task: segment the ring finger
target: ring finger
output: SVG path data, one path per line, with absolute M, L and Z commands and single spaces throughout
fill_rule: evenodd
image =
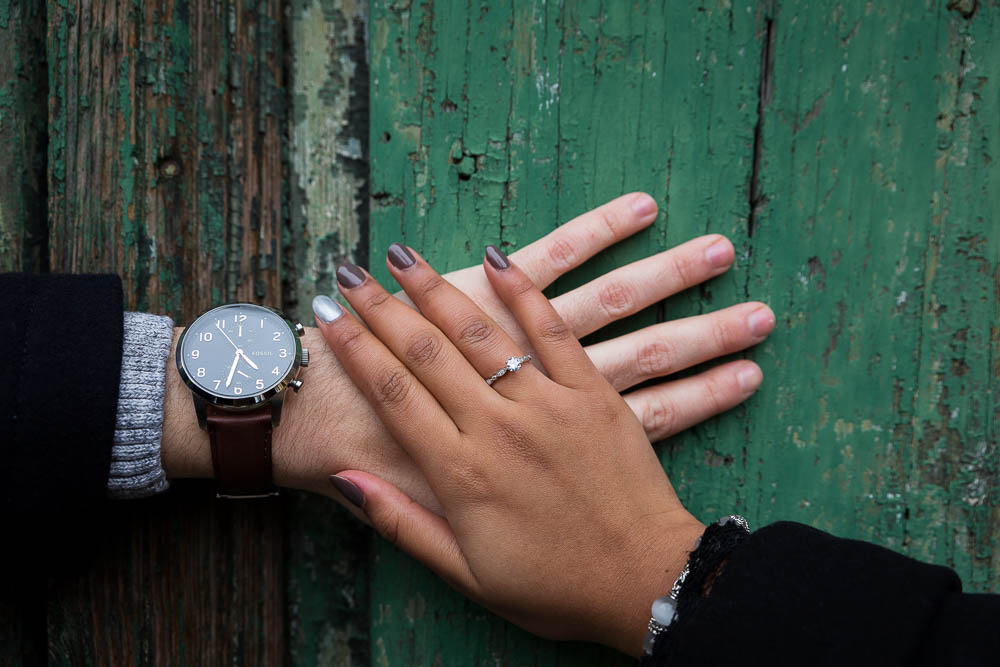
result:
M 595 365 L 616 390 L 621 391 L 652 378 L 669 375 L 701 363 L 746 349 L 763 341 L 774 328 L 775 318 L 770 308 L 758 301 L 734 306 L 710 313 L 653 325 L 617 338 L 587 346 L 586 351 Z

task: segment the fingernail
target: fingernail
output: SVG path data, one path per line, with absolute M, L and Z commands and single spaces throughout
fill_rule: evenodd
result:
M 364 272 L 357 266 L 349 262 L 345 262 L 339 266 L 336 273 L 337 279 L 339 284 L 348 289 L 357 287 L 364 283 L 366 276 Z
M 731 243 L 725 239 L 720 239 L 707 248 L 706 253 L 706 258 L 711 265 L 717 268 L 721 268 L 731 264 L 733 257 L 733 249 Z
M 654 199 L 650 195 L 643 194 L 635 199 L 632 204 L 632 209 L 635 214 L 641 218 L 644 218 L 656 212 L 657 207 Z
M 318 295 L 313 298 L 312 305 L 313 311 L 316 317 L 322 322 L 327 324 L 337 319 L 343 315 L 343 309 L 334 301 L 329 296 L 323 295 Z
M 348 479 L 337 475 L 331 475 L 329 479 L 331 483 L 342 496 L 357 507 L 363 508 L 365 502 L 363 493 L 358 486 Z
M 762 379 L 762 373 L 758 367 L 753 366 L 742 369 L 738 372 L 737 379 L 741 389 L 745 394 L 749 394 L 755 391 L 761 383 Z
M 766 337 L 773 329 L 775 321 L 773 314 L 770 309 L 766 307 L 755 309 L 748 317 L 748 324 L 754 338 L 760 340 Z
M 486 245 L 485 254 L 487 260 L 494 269 L 501 271 L 508 269 L 510 265 L 509 259 L 507 257 L 500 249 L 493 245 Z
M 387 254 L 390 262 L 396 269 L 403 270 L 409 268 L 415 264 L 415 260 L 408 248 L 398 243 L 393 243 L 389 246 Z

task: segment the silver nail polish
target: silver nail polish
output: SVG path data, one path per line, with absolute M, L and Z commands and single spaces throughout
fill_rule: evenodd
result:
M 343 315 L 343 309 L 334 301 L 329 296 L 323 295 L 317 295 L 312 302 L 312 308 L 315 315 L 320 321 L 327 324 L 337 319 Z

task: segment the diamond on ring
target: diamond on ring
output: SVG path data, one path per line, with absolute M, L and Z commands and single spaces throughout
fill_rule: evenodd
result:
M 498 379 L 509 372 L 515 372 L 519 370 L 525 362 L 532 360 L 532 355 L 528 354 L 520 357 L 510 357 L 506 362 L 504 367 L 499 370 L 490 377 L 485 379 L 486 383 L 490 386 Z

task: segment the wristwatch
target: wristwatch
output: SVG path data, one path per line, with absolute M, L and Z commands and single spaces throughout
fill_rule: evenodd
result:
M 272 432 L 279 424 L 284 397 L 289 387 L 298 392 L 303 382 L 297 378 L 300 368 L 308 366 L 309 354 L 301 345 L 302 325 L 292 323 L 275 310 L 250 303 L 237 303 L 220 306 L 203 313 L 183 332 L 176 348 L 176 364 L 181 377 L 192 391 L 199 426 L 209 432 L 214 473 L 219 486 L 218 496 L 229 498 L 253 498 L 274 495 L 276 491 L 273 480 L 271 452 Z

